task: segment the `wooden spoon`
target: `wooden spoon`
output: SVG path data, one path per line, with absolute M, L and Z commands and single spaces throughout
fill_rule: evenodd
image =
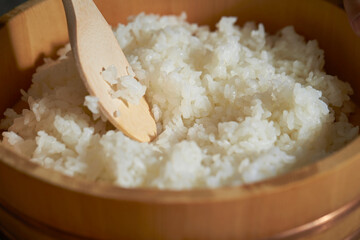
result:
M 97 97 L 99 100 L 99 106 L 102 113 L 113 125 L 129 137 L 142 142 L 150 142 L 156 135 L 156 125 L 151 113 L 147 102 L 143 97 L 138 105 L 131 104 L 111 96 L 110 93 L 111 88 L 101 75 L 104 68 L 114 65 L 118 72 L 118 77 L 122 76 L 129 75 L 128 68 L 130 66 L 115 37 L 110 27 L 92 0 L 63 0 L 63 4 L 65 9 L 68 27 L 70 42 L 79 73 L 90 95 Z M 118 110 L 121 115 L 116 114 Z

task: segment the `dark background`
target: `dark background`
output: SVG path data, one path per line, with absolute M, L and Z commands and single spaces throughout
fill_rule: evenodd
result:
M 27 0 L 0 0 L 0 16 L 1 16 L 15 7 L 26 1 Z

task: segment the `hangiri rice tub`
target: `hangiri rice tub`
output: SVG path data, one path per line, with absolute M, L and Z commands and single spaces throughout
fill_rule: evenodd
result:
M 78 74 L 69 44 L 60 50 L 58 59 L 45 59 L 45 64 L 39 67 L 33 77 L 33 84 L 27 92 L 22 91 L 23 99 L 29 106 L 20 113 L 8 108 L 0 125 L 4 130 L 2 144 L 10 147 L 46 168 L 51 168 L 70 176 L 80 177 L 95 181 L 108 181 L 123 187 L 148 187 L 166 189 L 212 188 L 250 183 L 275 176 L 316 161 L 341 148 L 358 135 L 358 128 L 349 123 L 348 117 L 355 110 L 349 96 L 353 93 L 351 86 L 324 71 L 324 52 L 320 49 L 316 40 L 306 41 L 291 26 L 284 28 L 274 35 L 267 34 L 263 25 L 250 22 L 241 27 L 235 25 L 236 17 L 224 17 L 217 23 L 215 31 L 210 31 L 209 27 L 188 23 L 185 14 L 178 16 L 139 15 L 130 18 L 127 25 L 120 24 L 115 30 L 115 34 L 132 68 L 128 76 L 116 76 L 116 70 L 111 65 L 102 73 L 104 80 L 114 87 L 113 96 L 136 104 L 139 98 L 145 95 L 157 124 L 158 136 L 152 143 L 140 143 L 125 136 L 122 132 L 115 129 L 102 117 L 98 109 L 96 98 L 89 96 Z

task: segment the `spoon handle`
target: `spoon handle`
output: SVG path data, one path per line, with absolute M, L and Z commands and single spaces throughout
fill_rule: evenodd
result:
M 98 70 L 102 71 L 102 68 L 110 66 L 111 64 L 106 65 L 108 61 L 104 61 L 111 56 L 119 56 L 122 58 L 113 59 L 112 65 L 116 61 L 121 63 L 122 67 L 117 69 L 120 77 L 128 74 L 126 70 L 129 64 L 118 43 L 109 25 L 92 0 L 62 0 L 66 15 L 71 46 L 74 51 L 74 56 L 77 62 L 80 60 L 80 54 L 75 54 L 86 48 L 91 48 L 99 42 L 99 38 L 102 41 L 106 40 L 108 42 L 103 42 L 102 47 L 98 46 L 101 53 L 97 56 L 88 56 L 91 57 L 97 57 L 106 56 L 106 59 L 102 59 L 103 66 Z M 94 52 L 93 48 L 91 51 L 86 51 L 90 53 Z M 112 54 L 116 51 L 121 54 Z M 85 52 L 81 52 L 81 55 L 87 53 Z M 112 48 L 118 45 L 117 49 Z M 105 26 L 108 29 L 104 29 Z

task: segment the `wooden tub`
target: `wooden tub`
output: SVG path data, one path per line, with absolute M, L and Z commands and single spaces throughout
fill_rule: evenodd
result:
M 341 150 L 318 162 L 282 176 L 250 185 L 212 190 L 170 191 L 139 189 L 126 189 L 103 183 L 96 183 L 68 177 L 56 172 L 42 168 L 8 149 L 0 146 L 0 225 L 5 235 L 19 239 L 241 239 L 249 240 L 256 239 L 358 239 L 360 223 L 360 138 L 357 138 Z M 294 25 L 297 31 L 310 39 L 318 39 L 321 48 L 325 50 L 327 71 L 351 83 L 355 91 L 354 101 L 360 104 L 360 41 L 351 30 L 343 11 L 335 6 L 320 0 L 157 0 L 97 0 L 97 4 L 111 25 L 126 21 L 127 16 L 143 12 L 165 14 L 178 14 L 185 10 L 190 21 L 202 24 L 214 24 L 223 15 L 236 15 L 239 19 L 238 24 L 251 20 L 265 23 L 266 30 L 274 31 L 286 25 Z M 0 112 L 12 106 L 20 99 L 19 89 L 29 87 L 32 74 L 44 56 L 53 56 L 56 49 L 68 41 L 66 22 L 61 0 L 31 0 L 0 19 Z

